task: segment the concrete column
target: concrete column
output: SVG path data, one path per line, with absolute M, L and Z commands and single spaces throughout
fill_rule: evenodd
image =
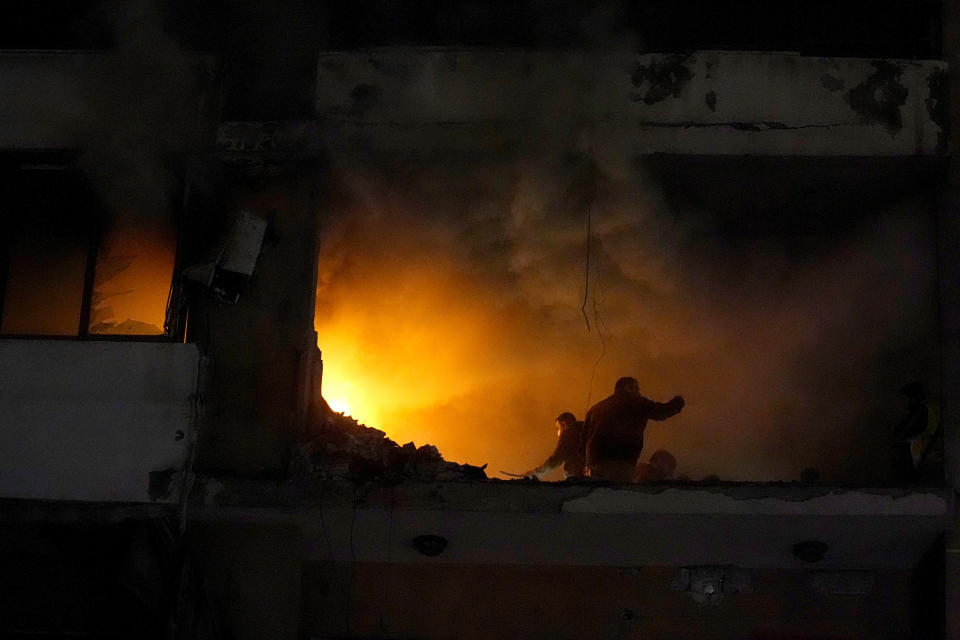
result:
M 960 162 L 953 160 L 951 170 L 950 184 L 946 188 L 939 212 L 938 228 L 940 261 L 941 341 L 942 374 L 941 417 L 944 433 L 946 482 L 956 490 L 960 487 L 960 259 L 960 190 L 957 186 L 958 167 Z M 946 638 L 960 638 L 960 522 L 955 520 L 953 530 L 947 532 L 945 548 L 945 572 Z M 953 127 L 960 126 L 954 107 Z
M 946 482 L 955 489 L 960 488 L 960 161 L 953 157 L 938 213 L 939 290 L 941 309 L 941 343 L 942 373 L 941 418 L 944 430 Z M 960 84 L 957 80 L 957 71 L 960 65 L 960 3 L 944 2 L 942 6 L 943 16 L 943 58 L 950 66 L 949 126 L 951 133 L 960 130 Z M 946 638 L 960 638 L 960 528 L 956 521 L 953 530 L 947 533 L 944 558 Z M 957 153 L 956 138 L 952 136 L 952 152 Z
M 219 626 L 224 636 L 240 640 L 268 638 L 291 640 L 299 639 L 303 541 L 295 524 L 234 523 L 205 523 L 194 525 L 190 533 L 194 552 L 200 563 Z
M 306 408 L 306 378 L 311 366 L 304 354 L 314 351 L 313 326 L 316 271 L 316 209 L 315 186 L 322 177 L 311 167 L 292 164 L 276 175 L 254 181 L 238 171 L 231 193 L 223 195 L 269 221 L 267 231 L 253 274 L 236 304 L 225 304 L 207 295 L 198 295 L 191 309 L 191 337 L 211 359 L 205 401 L 205 420 L 199 435 L 197 470 L 210 472 L 281 473 L 286 466 L 291 445 L 302 429 Z M 252 161 L 263 160 L 263 153 L 250 155 Z
M 945 446 L 945 472 L 947 483 L 954 488 L 960 488 L 960 188 L 955 180 L 960 179 L 960 162 L 953 160 L 950 172 L 950 182 L 944 190 L 938 214 L 939 290 L 941 310 L 941 338 L 942 380 L 940 417 L 944 428 Z M 954 118 L 955 126 L 960 126 L 960 118 Z

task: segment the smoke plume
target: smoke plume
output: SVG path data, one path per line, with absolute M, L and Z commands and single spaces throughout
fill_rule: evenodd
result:
M 805 467 L 819 467 L 824 478 L 839 482 L 881 481 L 887 471 L 888 435 L 901 410 L 898 388 L 911 379 L 930 380 L 934 331 L 932 240 L 927 220 L 914 202 L 865 215 L 851 230 L 810 239 L 811 249 L 796 254 L 793 237 L 764 236 L 733 243 L 693 232 L 700 212 L 670 212 L 655 183 L 639 168 L 606 167 L 589 153 L 484 162 L 447 160 L 413 165 L 341 165 L 345 197 L 333 210 L 322 237 L 317 327 L 327 366 L 324 383 L 354 404 L 358 417 L 383 428 L 397 440 L 435 443 L 447 458 L 519 472 L 541 463 L 554 447 L 553 417 L 567 409 L 582 417 L 588 405 L 610 394 L 616 377 L 637 376 L 644 394 L 662 402 L 679 393 L 688 400 L 684 412 L 667 422 L 648 425 L 645 453 L 667 447 L 678 457 L 681 472 L 696 478 L 712 473 L 731 480 L 796 479 Z
M 796 480 L 807 467 L 817 467 L 824 482 L 877 483 L 889 477 L 890 433 L 904 408 L 898 390 L 913 379 L 936 389 L 935 256 L 929 210 L 917 188 L 879 202 L 874 198 L 825 216 L 815 209 L 785 211 L 780 225 L 763 218 L 781 215 L 773 206 L 754 214 L 744 197 L 737 229 L 725 229 L 723 211 L 738 207 L 736 202 L 685 204 L 669 193 L 647 157 L 637 156 L 622 128 L 609 114 L 611 73 L 604 55 L 557 54 L 535 53 L 521 86 L 480 64 L 472 97 L 464 82 L 449 96 L 416 74 L 386 95 L 379 132 L 396 112 L 414 118 L 435 108 L 455 122 L 454 108 L 473 114 L 474 105 L 510 105 L 512 120 L 498 123 L 506 144 L 474 148 L 440 128 L 423 127 L 417 142 L 432 151 L 378 149 L 374 133 L 368 145 L 345 143 L 346 135 L 331 134 L 331 159 L 341 196 L 324 208 L 316 325 L 326 364 L 325 395 L 398 440 L 435 443 L 447 458 L 519 473 L 542 462 L 555 446 L 554 417 L 567 410 L 582 418 L 588 406 L 610 394 L 617 377 L 635 375 L 645 396 L 664 402 L 678 393 L 688 400 L 684 412 L 666 422 L 648 424 L 644 457 L 662 447 L 676 454 L 679 472 L 697 479 L 714 473 L 727 480 Z M 817 188 L 841 192 L 821 174 Z M 818 226 L 801 224 L 804 216 L 828 219 Z

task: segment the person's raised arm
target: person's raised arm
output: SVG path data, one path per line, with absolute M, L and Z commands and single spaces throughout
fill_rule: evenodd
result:
M 660 421 L 665 420 L 675 415 L 681 411 L 685 405 L 684 399 L 678 395 L 666 403 L 660 403 L 645 399 L 646 403 L 646 409 L 650 419 Z

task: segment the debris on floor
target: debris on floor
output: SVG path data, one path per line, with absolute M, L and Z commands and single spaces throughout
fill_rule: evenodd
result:
M 363 425 L 350 416 L 330 411 L 313 420 L 307 440 L 299 445 L 293 456 L 291 471 L 294 476 L 337 477 L 365 480 L 369 479 L 392 480 L 410 479 L 431 480 L 484 480 L 486 464 L 481 467 L 445 461 L 437 448 L 428 444 L 417 447 L 412 441 L 400 446 L 381 430 Z

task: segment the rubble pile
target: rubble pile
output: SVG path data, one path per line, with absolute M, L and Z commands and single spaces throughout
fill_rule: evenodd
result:
M 296 476 L 337 477 L 361 480 L 399 480 L 403 479 L 436 480 L 486 480 L 485 465 L 481 467 L 445 461 L 436 447 L 431 445 L 416 446 L 412 441 L 400 446 L 382 431 L 359 423 L 350 416 L 330 411 L 315 419 L 308 434 L 308 440 L 300 445 L 295 453 L 291 471 Z

